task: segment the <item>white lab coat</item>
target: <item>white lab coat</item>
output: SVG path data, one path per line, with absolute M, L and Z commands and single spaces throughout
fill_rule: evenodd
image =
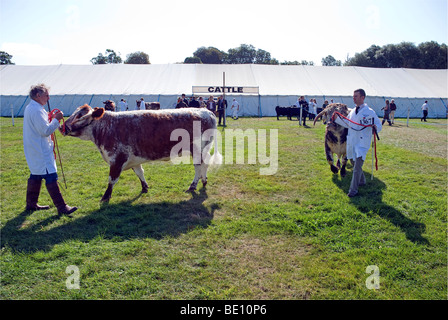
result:
M 347 158 L 355 160 L 356 158 L 361 157 L 365 161 L 369 149 L 371 144 L 373 131 L 371 127 L 368 127 L 362 130 L 363 126 L 356 125 L 346 120 L 336 116 L 335 121 L 338 124 L 344 127 L 349 128 L 347 138 Z M 370 108 L 366 103 L 359 107 L 358 115 L 355 111 L 356 107 L 350 112 L 347 118 L 357 123 L 360 123 L 366 125 L 375 124 L 377 128 L 377 132 L 381 132 L 382 125 L 380 120 L 373 109 Z
M 58 119 L 53 119 L 50 123 L 48 120 L 48 114 L 42 105 L 32 99 L 24 111 L 23 130 L 23 143 L 25 156 L 32 175 L 42 175 L 56 173 L 57 171 L 56 163 L 53 151 L 53 143 L 50 136 L 59 126 Z

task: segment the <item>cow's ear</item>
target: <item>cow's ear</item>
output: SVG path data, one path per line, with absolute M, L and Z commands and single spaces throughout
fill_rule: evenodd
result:
M 92 117 L 94 120 L 98 120 L 99 119 L 104 115 L 105 110 L 106 109 L 102 108 L 95 107 L 93 113 L 92 112 Z

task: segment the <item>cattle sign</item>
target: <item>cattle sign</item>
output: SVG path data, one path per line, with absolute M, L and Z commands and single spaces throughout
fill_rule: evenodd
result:
M 193 94 L 254 94 L 258 95 L 259 93 L 259 87 L 255 87 L 235 86 L 224 86 L 220 85 L 222 86 L 193 86 L 192 89 Z

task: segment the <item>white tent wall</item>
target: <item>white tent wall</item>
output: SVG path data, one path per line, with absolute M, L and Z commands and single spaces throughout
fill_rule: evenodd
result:
M 407 117 L 409 108 L 411 118 L 421 118 L 421 106 L 426 99 L 429 103 L 429 118 L 443 118 L 447 117 L 448 81 L 447 70 L 389 69 L 350 67 L 296 66 L 268 65 L 213 65 L 191 64 L 137 65 L 115 64 L 117 65 L 74 65 L 28 66 L 4 65 L 0 67 L 0 96 L 1 116 L 10 117 L 12 107 L 15 116 L 23 116 L 24 108 L 29 102 L 28 92 L 32 84 L 44 83 L 50 87 L 51 107 L 61 109 L 65 115 L 70 115 L 77 107 L 87 103 L 94 107 L 104 107 L 103 101 L 110 99 L 117 103 L 122 99 L 126 99 L 130 109 L 135 109 L 135 101 L 143 97 L 146 102 L 159 101 L 162 108 L 175 108 L 178 97 L 183 93 L 190 97 L 194 86 L 222 86 L 224 71 L 226 87 L 259 87 L 259 94 L 242 95 L 234 93 L 225 93 L 229 107 L 227 114 L 231 115 L 230 106 L 234 97 L 240 104 L 240 116 L 276 116 L 275 106 L 290 106 L 296 104 L 297 97 L 303 95 L 306 99 L 315 98 L 320 108 L 326 99 L 341 102 L 353 107 L 352 96 L 354 89 L 365 88 L 367 95 L 366 101 L 381 118 L 386 99 L 395 99 L 397 106 L 396 117 Z M 222 93 L 215 92 L 210 94 L 216 97 Z M 201 94 L 206 100 L 209 94 Z

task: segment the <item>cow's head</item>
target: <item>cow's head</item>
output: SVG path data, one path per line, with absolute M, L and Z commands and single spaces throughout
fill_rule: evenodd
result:
M 89 105 L 86 104 L 77 108 L 75 111 L 65 122 L 65 130 L 64 135 L 68 135 L 78 137 L 82 135 L 86 127 L 90 125 L 94 121 L 100 119 L 104 115 L 105 109 L 103 108 L 96 108 L 92 109 Z
M 114 102 L 110 100 L 107 100 L 102 103 L 105 105 L 105 110 L 111 111 L 115 111 L 115 107 L 116 107 Z
M 347 105 L 339 103 L 332 103 L 334 104 L 330 104 L 315 117 L 314 121 L 314 125 L 319 118 L 322 118 L 323 122 L 323 123 L 327 125 L 327 127 L 335 127 L 340 126 L 333 121 L 332 122 L 332 117 L 335 112 L 338 112 L 343 115 L 346 116 L 349 114 L 349 110 L 347 106 Z

